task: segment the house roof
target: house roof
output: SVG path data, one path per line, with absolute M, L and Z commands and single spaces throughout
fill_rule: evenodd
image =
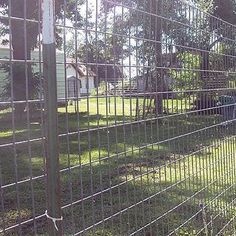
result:
M 71 62 L 68 66 L 72 65 L 71 66 L 79 73 L 79 76 L 91 76 L 95 77 L 97 75 L 90 69 L 92 68 L 87 67 L 84 65 L 77 63 L 73 62 L 75 61 L 70 60 Z

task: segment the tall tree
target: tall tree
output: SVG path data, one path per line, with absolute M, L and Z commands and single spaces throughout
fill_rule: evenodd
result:
M 166 71 L 164 68 L 166 58 L 164 54 L 171 53 L 171 46 L 178 37 L 183 37 L 184 34 L 179 34 L 180 30 L 175 32 L 174 29 L 179 29 L 180 26 L 176 23 L 178 21 L 184 23 L 188 20 L 184 14 L 183 5 L 179 0 L 168 1 L 162 0 L 132 0 L 126 3 L 122 2 L 130 8 L 136 9 L 138 10 L 130 10 L 126 19 L 126 37 L 127 41 L 130 41 L 130 54 L 133 54 L 136 59 L 137 71 L 141 76 L 147 80 L 145 84 L 149 86 L 149 90 L 154 94 L 155 106 L 156 114 L 162 114 L 163 110 L 162 104 L 163 94 L 166 88 L 164 78 Z M 116 0 L 114 4 L 109 4 L 104 0 L 104 4 L 108 10 L 118 7 L 121 0 Z
M 232 55 L 235 45 L 231 42 L 227 41 L 227 37 L 228 38 L 234 39 L 236 36 L 234 31 L 232 25 L 226 24 L 223 20 L 231 24 L 236 24 L 236 0 L 210 0 L 212 1 L 204 0 L 196 0 L 195 2 L 200 9 L 212 14 L 212 15 L 203 14 L 205 18 L 204 29 L 209 31 L 205 33 L 205 39 L 200 43 L 201 55 L 202 58 L 201 63 L 201 77 L 208 77 L 208 70 L 213 69 L 209 66 L 214 64 L 213 58 L 215 60 L 220 59 L 219 57 L 211 56 L 211 50 L 215 48 L 222 51 L 217 53 L 219 53 Z M 223 68 L 226 70 L 230 69 L 233 63 L 229 63 Z M 219 45 L 224 45 L 224 48 L 220 47 Z M 222 19 L 223 21 L 220 21 L 216 18 Z M 223 48 L 228 50 L 223 52 Z

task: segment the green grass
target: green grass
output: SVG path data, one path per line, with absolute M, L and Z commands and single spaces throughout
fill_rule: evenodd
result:
M 61 173 L 62 206 L 86 197 L 87 199 L 63 210 L 65 235 L 70 235 L 129 207 L 130 209 L 100 224 L 96 227 L 87 231 L 85 235 L 125 235 L 134 231 L 159 217 L 163 217 L 136 235 L 166 235 L 195 215 L 191 220 L 176 231 L 174 235 L 196 235 L 199 230 L 204 229 L 204 216 L 208 224 L 207 232 L 216 235 L 235 213 L 234 204 L 230 204 L 234 199 L 236 174 L 235 169 L 235 125 L 231 124 L 227 127 L 219 126 L 204 130 L 207 126 L 214 126 L 222 121 L 222 117 L 218 115 L 177 115 L 177 112 L 184 112 L 190 109 L 190 103 L 183 107 L 183 101 L 177 100 L 165 100 L 165 107 L 170 112 L 157 121 L 151 120 L 144 122 L 138 122 L 135 118 L 135 110 L 136 100 L 113 98 L 110 102 L 110 110 L 105 99 L 99 99 L 98 104 L 96 99 L 84 100 L 79 101 L 79 114 L 75 114 L 75 107 L 59 108 L 58 112 L 59 120 L 59 133 L 81 131 L 79 138 L 77 134 L 60 138 L 60 168 L 65 169 L 72 165 L 77 167 Z M 0 156 L 2 185 L 14 183 L 16 179 L 15 173 L 17 168 L 18 180 L 27 180 L 31 175 L 36 176 L 44 174 L 43 141 L 38 141 L 30 144 L 26 143 L 15 146 L 15 155 L 12 147 L 2 147 Z M 46 203 L 44 179 L 40 179 L 18 185 L 18 199 L 21 209 L 17 211 L 17 198 L 15 186 L 9 186 L 3 190 L 4 211 L 1 212 L 2 226 L 8 227 L 18 222 L 19 214 L 23 221 L 33 217 L 32 201 L 34 197 L 35 209 L 35 215 L 43 214 L 46 208 Z M 15 140 L 19 141 L 41 137 L 40 118 L 36 113 L 30 120 L 30 131 L 27 131 L 27 119 L 15 122 Z M 0 113 L 1 124 L 0 135 L 0 144 L 5 144 L 13 141 L 11 112 Z M 45 232 L 45 218 L 36 221 L 38 234 Z M 23 235 L 32 235 L 33 223 L 22 226 Z M 230 228 L 226 228 L 223 235 L 231 235 L 231 223 Z M 203 214 L 200 204 L 208 205 Z M 112 125 L 123 122 L 127 125 L 115 127 Z M 140 98 L 138 102 L 142 105 L 144 99 Z M 206 230 L 198 234 L 206 236 Z M 13 230 L 8 235 L 18 234 Z M 99 193 L 91 198 L 92 193 Z M 114 188 L 108 189 L 112 186 L 120 186 Z

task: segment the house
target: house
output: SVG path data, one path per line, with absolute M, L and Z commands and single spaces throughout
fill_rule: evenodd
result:
M 95 87 L 96 74 L 89 68 L 84 65 L 77 63 L 77 65 L 70 59 L 65 58 L 63 52 L 57 51 L 56 56 L 56 62 L 57 84 L 57 95 L 58 99 L 65 99 L 65 97 L 70 98 L 74 98 L 89 94 Z M 31 52 L 31 57 L 33 62 L 32 65 L 33 73 L 37 73 L 42 74 L 43 69 L 42 62 L 42 54 L 39 50 L 35 50 Z M 4 70 L 0 68 L 0 94 L 2 94 L 4 88 L 7 82 L 6 77 L 7 79 L 7 74 Z M 3 46 L 5 47 L 0 47 L 0 59 L 4 59 L 6 61 L 10 60 L 10 51 L 9 47 Z
M 84 65 L 72 62 L 66 65 L 66 73 L 68 92 L 68 97 L 76 97 L 76 91 L 78 91 L 78 95 L 81 96 L 85 95 L 90 94 L 93 89 L 95 88 L 95 84 L 96 74 L 88 67 Z

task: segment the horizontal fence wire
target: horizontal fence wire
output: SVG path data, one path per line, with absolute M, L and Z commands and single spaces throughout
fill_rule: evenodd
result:
M 215 2 L 201 4 L 197 1 L 169 0 L 56 0 L 55 5 L 56 70 L 57 80 L 57 104 L 60 175 L 61 191 L 62 229 L 64 235 L 211 235 L 235 235 L 236 147 L 236 26 L 222 18 L 216 12 L 223 7 Z M 0 3 L 0 200 L 0 235 L 46 235 L 48 231 L 46 213 L 47 205 L 46 134 L 46 97 L 42 37 L 42 0 L 5 0 Z

